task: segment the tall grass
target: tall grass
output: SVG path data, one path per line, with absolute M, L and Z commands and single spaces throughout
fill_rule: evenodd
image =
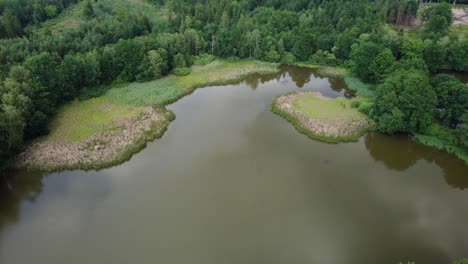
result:
M 123 86 L 111 89 L 104 95 L 114 101 L 122 104 L 139 105 L 156 105 L 163 106 L 173 102 L 186 95 L 191 93 L 197 88 L 212 85 L 217 85 L 226 84 L 239 81 L 248 75 L 255 73 L 273 73 L 278 71 L 277 64 L 268 63 L 256 61 L 246 61 L 230 62 L 218 60 L 204 66 L 196 66 L 192 67 L 192 72 L 186 76 L 176 76 L 172 75 L 158 80 L 144 83 L 133 83 Z
M 370 85 L 364 83 L 356 77 L 351 75 L 347 75 L 344 79 L 349 88 L 350 89 L 355 92 L 357 96 L 366 97 L 374 97 L 376 93 L 372 90 Z
M 413 137 L 416 141 L 422 144 L 433 147 L 440 150 L 443 150 L 454 155 L 468 163 L 468 150 L 458 146 L 457 138 L 449 128 L 444 127 L 437 124 L 433 124 L 427 129 L 423 133 L 415 134 L 414 133 Z

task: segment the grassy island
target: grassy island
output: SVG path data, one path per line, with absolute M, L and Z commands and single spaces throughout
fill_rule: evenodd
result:
M 171 75 L 161 79 L 144 83 L 132 83 L 111 88 L 102 96 L 83 101 L 76 100 L 61 107 L 51 126 L 49 135 L 39 138 L 30 144 L 27 148 L 16 160 L 16 166 L 21 168 L 36 169 L 51 171 L 70 169 L 99 169 L 115 165 L 130 159 L 132 155 L 144 148 L 147 142 L 162 136 L 168 125 L 175 117 L 173 113 L 165 109 L 166 104 L 174 102 L 198 88 L 203 86 L 227 84 L 239 81 L 249 75 L 256 73 L 273 73 L 278 71 L 277 64 L 254 61 L 245 61 L 231 62 L 218 60 L 204 66 L 193 66 L 191 74 L 181 77 Z
M 272 110 L 292 123 L 296 129 L 314 139 L 335 143 L 340 142 L 355 141 L 361 136 L 369 130 L 375 128 L 375 123 L 351 105 L 359 99 L 352 99 L 338 98 L 334 99 L 326 97 L 316 92 L 302 92 L 300 93 L 292 93 L 278 97 L 272 102 Z

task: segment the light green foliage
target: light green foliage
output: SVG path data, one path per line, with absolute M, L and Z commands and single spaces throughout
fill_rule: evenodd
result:
M 67 142 L 65 143 L 76 142 L 82 140 L 97 133 L 102 132 L 113 131 L 117 129 L 112 121 L 117 118 L 126 118 L 134 116 L 137 116 L 143 112 L 142 108 L 117 104 L 114 103 L 105 97 L 100 97 L 84 101 L 75 101 L 66 105 L 61 108 L 50 126 L 51 133 L 47 136 L 41 139 L 54 142 Z
M 203 66 L 208 64 L 214 61 L 217 58 L 214 55 L 205 53 L 194 57 L 194 65 L 201 65 Z
M 168 62 L 168 58 L 167 51 L 161 48 L 157 50 L 153 50 L 149 51 L 147 56 L 152 68 L 153 76 L 156 80 L 166 75 L 169 67 Z
M 191 70 L 190 68 L 186 67 L 181 67 L 173 69 L 172 73 L 177 76 L 186 76 L 190 74 Z
M 346 83 L 348 86 L 348 88 L 355 92 L 357 96 L 366 97 L 374 97 L 375 93 L 371 88 L 370 85 L 364 83 L 356 77 L 351 75 L 347 75 L 344 79 Z

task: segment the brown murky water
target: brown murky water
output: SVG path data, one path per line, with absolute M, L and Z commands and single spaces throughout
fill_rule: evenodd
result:
M 269 106 L 274 97 L 295 90 L 316 90 L 332 97 L 350 95 L 341 80 L 323 78 L 306 69 L 285 67 L 280 75 L 254 76 L 237 85 L 204 88 L 170 106 L 177 116 L 162 139 L 155 141 L 130 161 L 116 167 L 96 172 L 70 171 L 48 174 L 20 172 L 4 176 L 0 199 L 0 264 L 41 263 L 48 264 L 117 263 L 212 264 L 337 263 L 396 263 L 403 260 L 415 260 L 418 264 L 446 263 L 468 255 L 468 167 L 452 156 L 414 143 L 405 137 L 391 137 L 372 132 L 354 143 L 328 144 L 312 140 L 299 133 L 286 121 L 270 112 Z

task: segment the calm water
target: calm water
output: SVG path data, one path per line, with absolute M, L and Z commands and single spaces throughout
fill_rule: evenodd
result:
M 0 199 L 0 264 L 41 263 L 47 264 L 118 263 L 210 264 L 357 263 L 395 263 L 401 260 L 416 260 L 419 264 L 446 263 L 468 255 L 468 167 L 450 155 L 411 142 L 405 137 L 391 137 L 371 132 L 356 143 L 328 144 L 312 140 L 299 133 L 287 122 L 270 112 L 269 105 L 275 96 L 296 90 L 317 90 L 331 97 L 350 96 L 343 81 L 322 78 L 307 69 L 285 68 L 281 75 L 255 76 L 237 85 L 203 88 L 169 107 L 178 115 L 162 139 L 156 141 L 123 165 L 96 172 L 70 171 L 45 175 L 21 172 L 4 177 Z

